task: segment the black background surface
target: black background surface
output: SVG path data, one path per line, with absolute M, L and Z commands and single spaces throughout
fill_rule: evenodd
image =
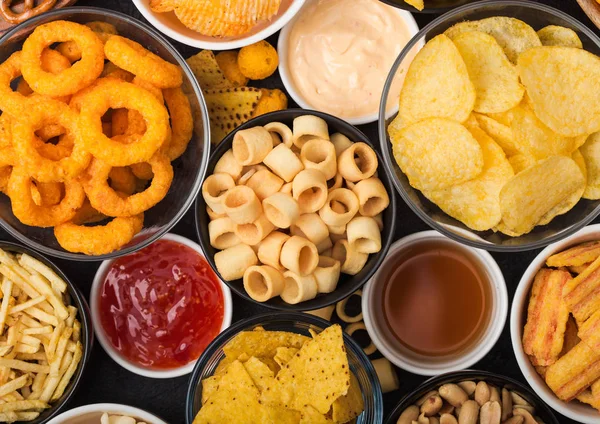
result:
M 93 403 L 118 403 L 139 407 L 155 414 L 174 424 L 184 423 L 186 396 L 189 376 L 165 380 L 145 378 L 129 372 L 112 361 L 96 341 L 94 349 L 79 389 L 66 409 Z M 507 323 L 500 339 L 492 351 L 472 368 L 502 374 L 520 381 L 525 381 L 518 367 L 512 350 L 507 317 Z M 523 272 L 539 250 L 511 254 L 492 253 L 503 272 L 508 287 L 509 299 L 513 297 L 516 287 Z M 65 261 L 51 258 L 87 296 L 95 273 L 99 263 Z M 397 238 L 419 231 L 431 229 L 417 217 L 396 193 L 398 200 L 398 222 L 395 229 Z M 384 395 L 386 417 L 400 398 L 412 391 L 427 378 L 399 370 L 400 390 Z M 122 12 L 146 22 L 130 0 L 81 0 L 76 5 L 101 7 Z M 575 0 L 544 0 L 539 2 L 561 9 L 596 31 L 600 33 L 579 7 Z M 233 295 L 233 322 L 269 311 L 265 308 Z M 172 231 L 195 241 L 193 206 Z M 285 90 L 277 73 L 266 80 L 251 85 Z M 374 145 L 378 145 L 377 124 L 373 123 L 359 127 L 371 140 Z M 169 39 L 184 57 L 197 53 L 198 49 L 186 46 Z M 430 22 L 436 15 L 414 15 L 420 27 Z M 0 229 L 0 240 L 13 240 L 4 230 Z M 560 423 L 570 424 L 576 422 L 556 414 Z M 277 39 L 275 35 L 268 39 L 275 47 Z M 290 100 L 290 107 L 296 105 Z

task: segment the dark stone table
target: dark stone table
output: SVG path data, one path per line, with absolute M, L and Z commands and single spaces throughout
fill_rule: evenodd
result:
M 105 402 L 126 404 L 147 410 L 174 424 L 183 424 L 188 383 L 188 376 L 166 380 L 150 379 L 133 374 L 113 362 L 96 341 L 91 358 L 80 386 L 67 408 L 93 403 Z M 473 368 L 498 373 L 525 382 L 512 351 L 508 320 L 503 333 L 493 350 Z M 492 253 L 503 272 L 508 288 L 509 299 L 513 296 L 520 277 L 538 251 L 519 253 Z M 81 263 L 52 259 L 88 296 L 94 275 L 99 263 Z M 414 389 L 427 378 L 397 369 L 400 382 L 400 390 L 384 395 L 386 416 L 403 396 Z M 416 232 L 429 229 L 398 196 L 398 222 L 396 233 L 397 238 Z M 130 0 L 80 0 L 77 5 L 102 7 L 122 12 L 144 21 Z M 600 34 L 598 30 L 579 7 L 575 0 L 544 0 L 540 2 L 563 10 Z M 233 295 L 234 310 L 233 322 L 269 311 L 265 308 Z M 191 208 L 172 231 L 196 241 L 193 212 Z M 253 85 L 285 90 L 279 76 L 276 74 L 268 79 Z M 377 123 L 360 126 L 374 144 L 378 144 Z M 199 50 L 170 40 L 186 58 Z M 420 27 L 430 22 L 435 15 L 414 15 Z M 560 424 L 570 424 L 576 422 L 556 414 Z M 0 228 L 0 240 L 11 240 L 11 236 Z M 275 47 L 277 34 L 268 39 Z M 289 107 L 296 106 L 292 101 Z

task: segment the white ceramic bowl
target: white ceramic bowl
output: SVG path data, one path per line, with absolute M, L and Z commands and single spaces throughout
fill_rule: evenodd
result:
M 288 93 L 299 106 L 304 109 L 314 110 L 315 108 L 297 91 L 288 67 L 288 41 L 290 33 L 296 19 L 292 19 L 290 23 L 283 28 L 279 36 L 277 48 L 279 59 L 279 73 L 282 81 Z M 408 30 L 411 37 L 413 37 L 419 32 L 419 28 L 412 14 L 406 11 L 387 5 L 392 13 L 397 13 L 405 22 Z M 377 109 L 370 114 L 356 117 L 350 117 L 338 116 L 353 125 L 361 125 L 377 121 L 379 117 L 379 110 Z M 393 115 L 397 112 L 398 106 L 396 100 L 394 108 L 389 112 Z M 320 112 L 331 113 L 330 111 L 324 110 Z M 384 82 L 382 80 L 382 92 Z M 135 3 L 140 0 L 134 0 Z
M 107 403 L 101 403 L 82 406 L 72 409 L 61 414 L 51 420 L 46 424 L 100 424 L 100 418 L 104 412 L 111 414 L 131 416 L 135 418 L 139 421 L 148 424 L 167 424 L 166 422 L 152 414 L 140 409 L 133 407 L 124 405 Z
M 380 298 L 381 294 L 380 286 L 386 282 L 378 280 L 379 272 L 374 275 L 365 286 L 363 290 L 362 305 L 364 320 L 370 338 L 381 353 L 390 361 L 400 368 L 419 375 L 432 376 L 469 368 L 485 356 L 496 343 L 502 332 L 507 318 L 508 308 L 508 298 L 505 281 L 502 272 L 490 254 L 486 251 L 469 247 L 454 241 L 435 231 L 426 231 L 413 234 L 396 241 L 391 247 L 388 253 L 388 258 L 400 250 L 404 250 L 424 241 L 443 240 L 480 263 L 481 269 L 486 271 L 491 285 L 490 290 L 492 307 L 487 328 L 473 347 L 457 356 L 433 359 L 416 354 L 401 345 L 386 325 Z M 380 269 L 386 266 L 384 261 Z
M 555 253 L 562 251 L 572 246 L 588 241 L 600 239 L 600 224 L 596 224 L 585 227 L 576 233 L 556 243 L 550 245 L 540 252 L 525 271 L 520 281 L 514 297 L 511 311 L 510 326 L 513 350 L 522 373 L 535 392 L 552 408 L 562 414 L 576 421 L 587 424 L 600 424 L 600 413 L 591 407 L 576 401 L 568 403 L 561 401 L 546 384 L 544 380 L 540 377 L 524 352 L 522 342 L 523 331 L 527 317 L 527 311 L 530 289 L 537 271 L 544 266 L 547 258 Z
M 96 337 L 107 354 L 117 363 L 129 371 L 142 376 L 153 378 L 172 378 L 177 377 L 191 373 L 195 365 L 196 361 L 192 361 L 184 366 L 172 369 L 153 369 L 141 366 L 128 360 L 115 349 L 102 328 L 100 317 L 99 304 L 99 293 L 107 273 L 114 260 L 107 260 L 102 262 L 93 280 L 90 297 L 90 309 Z M 224 302 L 224 313 L 223 322 L 220 331 L 224 330 L 231 324 L 232 312 L 232 300 L 230 290 L 226 284 L 215 275 L 222 290 Z M 163 240 L 168 240 L 176 242 L 191 248 L 197 252 L 200 256 L 205 257 L 200 246 L 196 243 L 184 237 L 169 233 L 160 238 Z
M 265 26 L 260 30 L 238 37 L 217 38 L 202 35 L 188 28 L 179 21 L 174 12 L 162 13 L 156 13 L 151 10 L 149 6 L 149 0 L 133 0 L 134 4 L 143 16 L 159 31 L 177 41 L 190 46 L 203 49 L 218 50 L 228 50 L 243 47 L 265 39 L 279 30 L 291 20 L 303 5 L 305 0 L 283 0 L 280 8 L 280 12 Z

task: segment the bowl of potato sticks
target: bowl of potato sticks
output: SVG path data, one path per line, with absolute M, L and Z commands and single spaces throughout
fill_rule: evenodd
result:
M 381 160 L 364 134 L 348 123 L 325 113 L 296 109 L 288 109 L 259 116 L 243 124 L 225 138 L 212 154 L 204 182 L 196 203 L 196 231 L 207 260 L 217 274 L 233 291 L 249 300 L 280 310 L 312 310 L 330 305 L 352 294 L 370 278 L 384 259 L 394 235 L 396 205 L 390 177 L 377 168 Z
M 588 424 L 597 423 L 600 419 L 600 271 L 600 225 L 596 224 L 584 228 L 575 234 L 542 250 L 526 270 L 516 291 L 511 313 L 511 332 L 513 349 L 523 375 L 539 396 L 554 409 L 573 420 Z
M 559 424 L 550 408 L 534 393 L 526 386 L 508 377 L 484 371 L 466 370 L 441 375 L 433 378 L 424 383 L 412 393 L 404 397 L 387 418 L 385 424 L 411 424 L 419 421 L 437 419 L 440 424 L 463 423 L 552 424 Z
M 238 322 L 219 335 L 207 349 L 197 363 L 190 381 L 187 402 L 187 422 L 239 422 L 241 417 L 262 417 L 261 422 L 322 422 L 367 424 L 383 422 L 383 407 L 381 389 L 375 370 L 360 346 L 337 325 L 309 314 L 286 312 L 275 314 L 265 314 Z
M 590 222 L 600 211 L 600 132 L 600 83 L 600 39 L 586 27 L 563 12 L 541 4 L 519 1 L 483 1 L 455 9 L 426 26 L 406 47 L 397 60 L 388 78 L 381 105 L 386 105 L 391 85 L 397 76 L 405 77 L 397 114 L 390 115 L 380 106 L 379 133 L 385 164 L 399 193 L 415 213 L 430 226 L 447 236 L 471 246 L 496 251 L 520 251 L 542 247 L 570 235 Z M 412 60 L 411 48 L 424 42 L 424 46 Z
M 36 423 L 45 423 L 63 409 L 78 387 L 86 364 L 90 356 L 93 334 L 89 310 L 84 297 L 74 284 L 53 264 L 31 249 L 10 242 L 0 242 L 0 289 L 2 296 L 0 303 L 0 395 L 0 422 L 26 421 Z
M 102 403 L 104 404 L 93 404 L 78 407 L 65 412 L 57 416 L 48 422 L 48 424 L 124 424 L 168 424 L 156 416 L 136 407 L 118 404 Z
M 0 119 L 0 225 L 20 241 L 42 253 L 72 260 L 103 260 L 131 253 L 148 245 L 172 228 L 192 204 L 204 174 L 208 158 L 210 138 L 206 107 L 198 85 L 185 61 L 165 39 L 151 28 L 123 14 L 95 8 L 68 8 L 45 13 L 20 25 L 0 39 L 0 108 L 2 112 Z

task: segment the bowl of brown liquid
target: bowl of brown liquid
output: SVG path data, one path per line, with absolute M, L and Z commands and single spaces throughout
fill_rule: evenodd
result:
M 488 252 L 463 245 L 432 230 L 407 236 L 392 245 L 382 265 L 363 290 L 362 306 L 365 324 L 372 341 L 383 355 L 398 367 L 416 374 L 431 376 L 468 368 L 485 356 L 497 341 L 504 327 L 508 311 L 508 297 L 504 278 L 497 264 Z

